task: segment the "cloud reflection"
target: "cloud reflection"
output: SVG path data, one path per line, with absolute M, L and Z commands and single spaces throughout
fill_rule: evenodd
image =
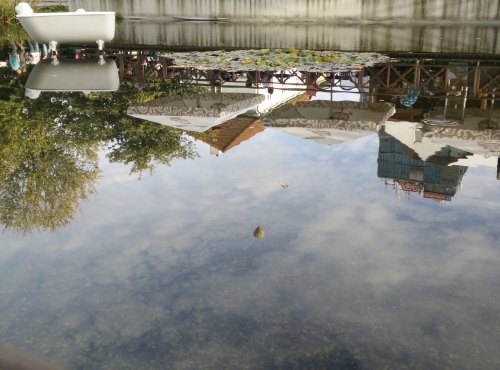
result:
M 179 161 L 137 181 L 123 181 L 129 169 L 104 162 L 96 201 L 85 205 L 73 224 L 52 236 L 41 234 L 28 238 L 4 232 L 1 243 L 16 246 L 0 263 L 0 337 L 33 352 L 41 352 L 74 368 L 119 368 L 134 367 L 159 368 L 168 362 L 172 368 L 223 367 L 284 368 L 304 363 L 316 368 L 333 364 L 342 368 L 379 368 L 412 364 L 413 368 L 474 367 L 494 369 L 500 360 L 493 344 L 498 335 L 500 304 L 497 299 L 500 259 L 497 207 L 500 191 L 486 168 L 467 172 L 466 188 L 450 203 L 435 203 L 416 197 L 399 201 L 376 176 L 377 135 L 334 146 L 319 145 L 268 130 L 221 157 L 210 157 L 207 145 L 197 142 L 201 158 L 195 161 Z M 257 241 L 252 235 L 257 224 L 266 229 L 266 237 Z M 279 184 L 280 179 L 290 186 L 285 190 Z M 25 338 L 40 338 L 36 343 Z

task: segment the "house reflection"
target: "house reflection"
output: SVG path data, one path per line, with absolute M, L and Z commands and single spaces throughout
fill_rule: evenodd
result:
M 468 167 L 496 167 L 497 179 L 500 179 L 500 148 L 499 111 L 494 108 L 494 101 L 483 99 L 467 102 L 462 89 L 453 95 L 447 95 L 444 99 L 434 100 L 434 104 L 421 105 L 425 108 L 399 108 L 379 133 L 378 177 L 385 179 L 387 185 L 391 185 L 397 190 L 401 190 L 408 193 L 419 193 L 425 198 L 450 201 L 455 194 Z
M 213 127 L 208 135 L 201 137 L 200 140 L 210 145 L 210 150 L 211 154 L 217 155 L 217 156 L 228 151 L 241 144 L 241 143 L 250 139 L 257 134 L 265 130 L 262 125 L 260 119 L 249 117 L 237 117 L 217 126 Z
M 449 165 L 461 158 L 466 158 L 469 153 L 450 147 L 444 147 L 426 160 L 420 159 L 416 152 L 382 130 L 379 134 L 379 144 L 377 176 L 385 180 L 386 184 L 391 185 L 396 189 L 409 193 L 419 193 L 425 198 L 440 201 L 450 201 L 456 193 L 467 170 L 467 166 Z

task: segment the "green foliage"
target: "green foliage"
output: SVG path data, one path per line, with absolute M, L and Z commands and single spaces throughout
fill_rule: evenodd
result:
M 15 7 L 20 1 L 18 0 L 0 0 L 0 46 L 11 40 L 16 41 L 22 41 L 30 38 L 16 18 Z M 42 7 L 39 7 L 40 0 L 24 0 L 32 7 L 34 11 L 43 13 L 56 12 L 65 12 L 69 10 L 67 6 L 61 5 L 50 5 Z
M 38 11 L 42 13 L 47 13 L 64 12 L 68 12 L 69 10 L 68 6 L 67 6 L 59 4 L 55 5 L 51 5 L 40 7 Z
M 18 41 L 25 40 L 28 36 L 16 18 L 15 7 L 19 1 L 17 0 L 2 0 L 0 3 L 0 46 L 10 40 Z M 31 1 L 32 2 L 27 1 L 35 7 L 35 2 Z
M 127 118 L 122 118 L 119 122 L 112 126 L 112 136 L 115 141 L 110 148 L 113 149 L 108 156 L 111 162 L 119 162 L 127 164 L 131 164 L 131 173 L 142 173 L 146 171 L 152 172 L 156 164 L 169 165 L 173 159 L 190 159 L 194 158 L 196 154 L 189 140 L 183 136 L 181 131 L 171 129 L 157 124 L 144 122 L 139 123 Z
M 7 26 L 13 24 L 16 20 L 15 6 L 17 5 L 17 1 L 15 0 L 3 0 L 0 4 L 0 23 L 2 26 L 5 25 Z
M 122 14 L 118 12 L 116 12 L 115 15 L 115 19 L 117 23 L 118 23 L 122 22 L 124 18 Z
M 38 99 L 31 100 L 24 97 L 24 76 L 19 76 L 7 69 L 1 69 L 0 74 L 0 85 L 7 94 L 0 101 L 0 222 L 7 228 L 25 232 L 34 229 L 52 231 L 71 222 L 81 200 L 86 199 L 95 192 L 95 184 L 99 176 L 98 153 L 101 148 L 108 149 L 109 161 L 131 165 L 131 172 L 140 175 L 146 171 L 152 172 L 157 165 L 168 165 L 175 159 L 195 158 L 196 154 L 192 143 L 178 130 L 132 118 L 126 115 L 127 106 L 134 103 L 151 100 L 157 97 L 178 93 L 177 89 L 159 84 L 153 84 L 138 92 L 131 83 L 123 83 L 119 91 L 115 93 L 92 94 L 72 93 L 42 93 Z
M 72 139 L 63 128 L 59 128 L 49 124 L 36 112 L 28 112 L 25 107 L 20 107 L 19 101 L 1 102 L 0 125 L 0 134 L 2 138 L 0 150 L 0 222 L 9 228 L 26 231 L 34 227 L 51 231 L 70 222 L 80 199 L 86 199 L 93 191 L 93 185 L 98 176 L 97 157 L 91 143 Z

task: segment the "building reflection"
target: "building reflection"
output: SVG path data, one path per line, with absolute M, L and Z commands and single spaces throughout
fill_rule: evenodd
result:
M 384 179 L 385 183 L 395 189 L 410 193 L 419 193 L 425 198 L 440 201 L 450 201 L 457 191 L 468 167 L 457 165 L 449 165 L 461 158 L 466 158 L 469 153 L 450 147 L 445 147 L 425 160 L 420 159 L 416 152 L 382 130 L 379 134 L 379 146 L 377 172 L 378 177 Z
M 326 86 L 345 88 L 353 85 L 374 99 L 391 96 L 400 97 L 408 95 L 408 89 L 413 89 L 421 96 L 436 96 L 455 95 L 458 91 L 466 90 L 462 95 L 466 94 L 468 98 L 493 98 L 500 85 L 498 78 L 500 74 L 500 66 L 497 60 L 473 58 L 464 60 L 460 57 L 434 58 L 416 57 L 410 53 L 400 54 L 387 54 L 395 59 L 388 62 L 374 65 L 360 65 L 355 68 L 342 68 L 327 70 L 303 71 L 292 67 L 282 70 L 273 71 L 272 75 L 285 89 L 306 90 L 320 90 Z M 167 80 L 186 85 L 193 84 L 200 86 L 221 85 L 238 82 L 240 87 L 248 87 L 248 82 L 255 86 L 269 82 L 269 71 L 250 71 L 243 68 L 233 71 L 201 68 L 185 67 L 175 65 L 167 50 L 116 50 L 110 49 L 107 54 L 116 60 L 121 78 L 141 82 Z
M 199 139 L 209 145 L 211 154 L 218 155 L 222 154 L 232 149 L 256 135 L 265 130 L 261 123 L 260 119 L 251 117 L 237 117 L 239 118 L 234 118 L 220 125 L 218 125 L 212 128 L 209 135 L 203 136 Z
M 60 81 L 67 83 L 77 80 L 71 91 L 91 91 L 79 83 L 105 81 L 95 75 L 106 67 L 112 72 L 113 90 L 118 89 L 116 73 L 121 81 L 120 91 L 111 98 L 99 93 L 89 99 L 83 95 L 72 96 L 72 111 L 61 103 L 60 112 L 68 124 L 57 120 L 54 125 L 43 125 L 43 134 L 52 137 L 57 134 L 58 141 L 50 141 L 51 149 L 73 164 L 70 153 L 76 152 L 82 165 L 57 168 L 60 174 L 77 173 L 71 177 L 61 175 L 56 179 L 64 182 L 76 179 L 74 186 L 57 183 L 43 183 L 35 193 L 46 195 L 37 203 L 24 201 L 28 194 L 4 186 L 18 173 L 3 171 L 1 175 L 3 213 L 1 222 L 7 227 L 18 229 L 40 228 L 52 230 L 69 223 L 80 200 L 91 194 L 98 172 L 95 156 L 97 144 L 103 141 L 120 143 L 110 148 L 109 158 L 113 161 L 131 164 L 133 173 L 152 169 L 155 163 L 168 164 L 173 158 L 194 158 L 193 150 L 180 131 L 159 125 L 139 123 L 126 116 L 127 110 L 135 100 L 142 103 L 146 94 L 152 98 L 165 91 L 176 91 L 172 95 L 190 92 L 224 95 L 252 94 L 265 97 L 252 104 L 246 105 L 236 115 L 215 123 L 198 135 L 183 127 L 189 135 L 208 144 L 212 154 L 219 155 L 235 148 L 269 127 L 325 144 L 331 144 L 355 139 L 378 132 L 380 144 L 378 155 L 377 175 L 389 185 L 404 192 L 421 194 L 424 198 L 450 201 L 455 195 L 469 166 L 496 167 L 496 175 L 500 180 L 500 112 L 496 107 L 500 85 L 500 67 L 497 62 L 484 60 L 452 61 L 426 60 L 413 57 L 371 66 L 311 72 L 292 69 L 270 71 L 240 70 L 236 71 L 210 70 L 176 66 L 162 51 L 138 51 L 108 50 L 105 64 L 98 64 L 93 53 L 78 52 L 78 63 L 67 63 L 62 59 L 59 65 L 47 65 L 32 71 L 31 80 L 24 87 L 38 91 L 54 90 L 40 85 L 30 85 L 36 78 L 41 81 L 68 66 L 90 66 L 86 74 L 81 71 L 77 79 L 65 78 Z M 41 170 L 57 156 L 46 156 L 47 149 L 30 146 L 20 137 L 19 144 L 37 161 L 32 168 Z M 56 207 L 44 205 L 48 194 L 59 194 L 51 188 L 67 188 L 67 202 Z M 66 139 L 84 127 L 81 145 L 74 152 Z M 37 122 L 40 117 L 52 122 L 54 117 L 41 109 L 29 119 Z M 36 104 L 54 107 L 52 100 L 44 92 Z M 13 156 L 11 166 L 4 169 L 22 169 L 24 162 Z M 371 107 L 370 117 L 361 119 L 353 113 Z M 372 117 L 376 106 L 384 107 L 381 117 Z M 57 209 L 67 212 L 47 215 L 41 211 Z M 39 172 L 21 174 L 28 180 Z M 68 123 L 74 119 L 79 121 L 78 127 Z M 111 103 L 117 110 L 112 112 L 107 108 Z M 105 122 L 122 122 L 112 126 Z M 99 117 L 107 117 L 101 125 Z M 24 225 L 18 220 L 28 220 Z M 20 119 L 18 126 L 26 122 Z
M 393 55 L 398 58 L 379 64 L 310 72 L 294 68 L 273 71 L 259 70 L 225 70 L 177 66 L 168 56 L 168 52 L 156 51 L 123 52 L 119 50 L 112 52 L 117 61 L 121 78 L 136 81 L 166 81 L 181 86 L 193 86 L 223 93 L 251 92 L 265 95 L 266 99 L 256 110 L 242 114 L 238 119 L 253 119 L 257 116 L 261 118 L 264 126 L 274 126 L 272 116 L 283 111 L 289 112 L 299 104 L 304 107 L 315 105 L 314 101 L 354 101 L 363 104 L 391 103 L 395 110 L 386 125 L 383 120 L 365 133 L 378 132 L 382 126 L 394 139 L 411 148 L 424 176 L 419 179 L 424 196 L 448 199 L 454 195 L 458 183 L 468 166 L 481 166 L 498 167 L 500 111 L 496 108 L 500 86 L 500 66 L 497 61 L 490 59 L 464 59 L 460 57 L 423 58 L 409 54 Z M 223 136 L 234 130 L 232 126 L 221 125 L 210 135 Z M 298 135 L 307 138 L 316 137 L 318 142 L 331 144 L 339 140 L 326 140 L 321 136 L 308 134 Z M 225 147 L 212 144 L 214 153 L 228 151 Z M 399 182 L 412 179 L 409 174 L 405 177 L 394 176 Z

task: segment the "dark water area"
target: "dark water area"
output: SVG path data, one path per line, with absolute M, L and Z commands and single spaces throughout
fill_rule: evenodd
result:
M 228 26 L 205 23 L 168 24 L 178 32 L 153 31 L 163 26 L 141 24 L 142 42 L 137 31 L 120 31 L 102 53 L 86 45 L 61 46 L 57 59 L 42 60 L 21 74 L 0 67 L 0 339 L 0 362 L 4 345 L 68 369 L 499 369 L 500 328 L 500 116 L 498 96 L 500 67 L 496 27 L 486 28 L 479 47 L 449 50 L 422 47 L 375 47 L 374 43 L 312 48 L 311 41 L 272 43 L 287 35 L 272 34 L 246 42 L 214 42 L 209 33 Z M 427 33 L 424 28 L 415 28 L 411 34 Z M 206 54 L 193 50 L 214 49 Z

